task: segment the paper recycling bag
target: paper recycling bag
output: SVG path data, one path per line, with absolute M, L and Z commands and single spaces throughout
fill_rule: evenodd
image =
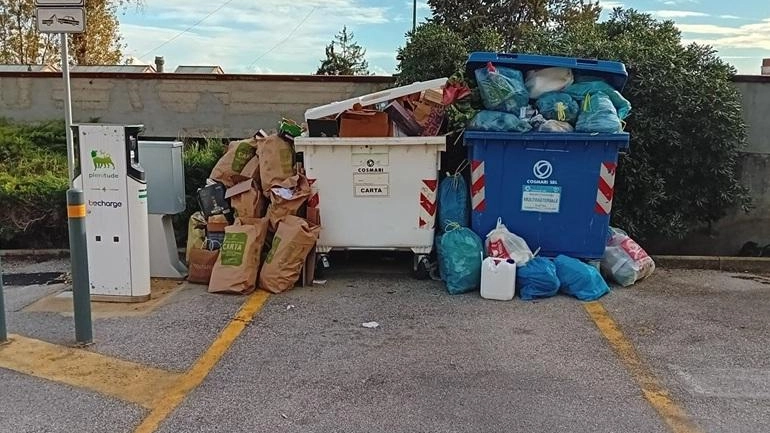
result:
M 260 177 L 262 192 L 269 196 L 269 191 L 275 184 L 279 184 L 285 181 L 294 175 L 294 151 L 291 143 L 276 135 L 272 135 L 266 138 L 258 140 L 258 153 L 260 172 Z
M 254 291 L 257 279 L 262 249 L 267 234 L 268 222 L 266 218 L 259 219 L 247 218 L 237 218 L 235 224 L 225 228 L 225 234 L 218 259 L 214 265 L 208 291 L 212 293 L 226 293 L 247 294 Z
M 253 139 L 229 143 L 227 152 L 219 160 L 212 170 L 209 178 L 220 182 L 228 187 L 232 187 L 238 180 L 233 178 L 233 176 L 239 176 L 249 162 L 255 155 L 257 150 L 258 140 Z
M 306 177 L 302 175 L 297 175 L 289 178 L 281 184 L 274 185 L 269 192 L 270 202 L 268 206 L 267 215 L 270 221 L 270 228 L 273 232 L 276 230 L 280 219 L 288 215 L 297 215 L 298 211 L 307 200 L 311 194 L 311 187 Z
M 188 221 L 188 227 L 185 262 L 190 263 L 190 252 L 195 249 L 199 249 L 203 247 L 206 231 L 206 220 L 199 210 L 191 215 Z
M 188 266 L 188 281 L 192 283 L 201 284 L 209 284 L 214 266 L 217 261 L 219 254 L 218 250 L 213 251 L 201 248 L 195 248 L 187 252 L 189 253 Z
M 320 226 L 313 226 L 304 219 L 296 216 L 286 216 L 280 221 L 270 249 L 263 265 L 259 280 L 259 287 L 273 293 L 280 293 L 292 288 L 298 280 L 306 257 L 315 246 L 320 230 Z
M 264 216 L 267 206 L 267 199 L 258 188 L 256 181 L 249 179 L 235 185 L 227 190 L 225 197 L 230 199 L 230 204 L 237 217 L 246 218 L 260 218 Z

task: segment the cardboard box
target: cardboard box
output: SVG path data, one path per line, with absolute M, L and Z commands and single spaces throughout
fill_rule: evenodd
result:
M 230 200 L 231 206 L 239 218 L 260 218 L 264 216 L 267 206 L 267 200 L 260 191 L 253 179 L 247 178 L 227 190 L 225 194 L 225 198 Z
M 339 137 L 340 134 L 339 119 L 335 117 L 334 118 L 311 119 L 307 120 L 308 130 L 309 137 Z
M 402 132 L 409 136 L 420 136 L 422 133 L 423 127 L 415 120 L 414 115 L 398 102 L 394 101 L 386 107 L 385 111 Z
M 361 109 L 347 111 L 341 115 L 339 137 L 390 137 L 390 120 L 387 113 L 374 110 Z
M 416 121 L 423 127 L 422 136 L 438 136 L 445 121 L 445 107 L 441 105 L 425 102 L 420 102 L 415 109 L 414 114 Z

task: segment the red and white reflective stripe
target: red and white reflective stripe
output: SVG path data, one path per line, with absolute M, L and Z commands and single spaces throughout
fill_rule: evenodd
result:
M 420 195 L 420 214 L 418 223 L 419 229 L 433 229 L 435 225 L 435 219 L 437 208 L 437 192 L 438 180 L 423 180 L 422 183 Z
M 601 164 L 600 171 L 595 209 L 596 213 L 603 215 L 609 215 L 611 212 L 614 193 L 614 188 L 617 164 L 613 162 L 605 162 Z
M 472 209 L 475 211 L 482 212 L 486 210 L 485 189 L 485 165 L 483 161 L 474 161 L 471 162 L 471 189 Z
M 308 200 L 307 205 L 312 208 L 317 208 L 319 205 L 320 199 L 319 201 L 318 189 L 316 185 L 317 179 L 308 179 L 308 182 L 311 188 L 311 194 Z

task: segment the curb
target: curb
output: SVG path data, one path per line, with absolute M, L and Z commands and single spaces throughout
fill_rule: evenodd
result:
M 25 257 L 48 258 L 64 258 L 69 257 L 69 249 L 6 249 L 4 250 L 0 249 L 0 257 Z
M 730 257 L 708 256 L 652 256 L 658 267 L 673 269 L 716 270 L 714 271 L 759 273 L 766 274 L 770 273 L 770 258 L 764 257 Z
M 689 256 L 657 255 L 652 255 L 653 259 L 659 267 L 673 269 L 710 270 L 732 272 L 744 272 L 770 274 L 770 258 L 766 257 Z M 0 257 L 16 257 L 53 258 L 66 258 L 70 255 L 68 249 L 16 249 L 14 250 L 0 250 Z M 179 253 L 184 253 L 185 248 L 179 248 Z

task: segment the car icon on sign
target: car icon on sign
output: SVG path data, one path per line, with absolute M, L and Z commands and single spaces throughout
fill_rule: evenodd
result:
M 66 16 L 62 18 L 57 19 L 58 23 L 63 24 L 67 24 L 75 26 L 79 24 L 79 21 L 74 18 L 75 17 L 70 16 Z

